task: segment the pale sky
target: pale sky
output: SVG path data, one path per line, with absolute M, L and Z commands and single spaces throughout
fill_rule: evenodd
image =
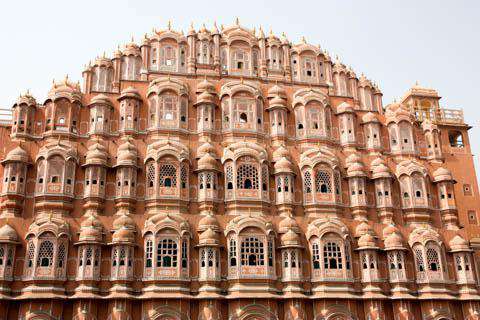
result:
M 158 29 L 165 28 L 168 20 L 172 21 L 173 28 L 187 32 L 192 21 L 197 29 L 204 23 L 211 29 L 213 22 L 230 26 L 238 16 L 242 25 L 250 28 L 262 26 L 266 33 L 271 29 L 279 36 L 284 31 L 289 40 L 297 44 L 303 35 L 310 44 L 319 44 L 333 56 L 338 55 L 344 63 L 353 67 L 358 76 L 362 73 L 379 84 L 384 96 L 384 106 L 400 96 L 417 81 L 424 86 L 437 89 L 442 98 L 441 105 L 450 108 L 463 108 L 467 123 L 474 127 L 469 133 L 478 169 L 480 163 L 477 154 L 480 150 L 480 111 L 477 106 L 480 76 L 479 57 L 480 1 L 366 1 L 303 1 L 299 0 L 279 1 L 155 1 L 22 1 L 2 1 L 0 12 L 0 39 L 2 43 L 0 57 L 1 82 L 0 108 L 11 107 L 19 93 L 29 89 L 39 102 L 43 102 L 54 78 L 60 80 L 67 74 L 74 80 L 80 80 L 84 64 L 105 52 L 110 55 L 118 44 L 126 44 L 133 36 L 138 41 L 154 27 Z

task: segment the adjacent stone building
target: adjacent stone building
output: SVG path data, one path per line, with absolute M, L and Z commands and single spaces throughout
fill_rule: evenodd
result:
M 0 319 L 61 319 L 230 320 L 480 319 L 479 270 L 480 227 L 478 221 L 480 198 L 463 111 L 441 108 L 438 92 L 415 85 L 398 101 L 383 107 L 380 87 L 337 60 L 333 61 L 326 51 L 303 40 L 295 45 L 285 38 L 245 28 L 236 22 L 234 26 L 178 32 L 170 28 L 147 35 L 140 43 L 130 43 L 109 57 L 98 57 L 83 70 L 83 87 L 68 80 L 54 82 L 46 101 L 37 101 L 29 94 L 21 95 L 13 106 L 11 123 L 0 126 L 3 186 L 1 193 L 0 230 Z

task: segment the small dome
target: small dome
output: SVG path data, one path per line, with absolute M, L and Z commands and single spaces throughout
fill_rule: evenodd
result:
M 98 165 L 107 166 L 108 159 L 108 155 L 106 151 L 106 148 L 101 144 L 97 142 L 95 142 L 95 143 L 88 147 L 88 149 L 86 155 L 86 160 L 85 165 Z
M 398 228 L 394 225 L 393 224 L 389 224 L 384 228 L 383 229 L 382 233 L 384 238 L 392 234 L 393 233 L 399 233 L 399 232 Z
M 81 228 L 95 227 L 93 228 L 101 228 L 102 226 L 101 222 L 98 219 L 98 218 L 91 214 L 90 214 L 86 217 L 87 218 L 80 223 Z
M 282 98 L 278 97 L 275 97 L 270 100 L 269 101 L 269 109 L 271 109 L 275 107 L 280 107 L 287 108 L 286 104 L 287 104 L 286 100 Z
M 216 232 L 210 228 L 208 228 L 200 234 L 199 239 L 199 244 L 202 245 L 214 245 L 218 244 L 219 240 L 219 236 L 217 232 Z
M 372 167 L 372 179 L 385 178 L 390 178 L 391 176 L 390 170 L 383 162 L 382 164 Z
M 443 167 L 441 167 L 439 168 L 433 172 L 433 181 L 435 182 L 448 181 L 452 181 L 453 179 L 450 171 L 447 169 Z
M 210 212 L 208 214 L 204 216 L 199 220 L 198 227 L 198 231 L 203 231 L 207 229 L 211 229 L 215 231 L 218 231 L 219 229 L 219 225 L 217 220 L 214 215 Z
M 355 177 L 364 176 L 366 175 L 365 170 L 365 168 L 363 164 L 359 162 L 355 162 L 355 163 L 350 164 L 347 169 L 347 176 L 350 177 Z
M 4 224 L 1 228 L 0 226 L 0 243 L 2 243 L 9 242 L 7 243 L 13 242 L 17 242 L 18 238 L 17 232 L 8 224 Z
M 120 101 L 124 99 L 131 98 L 136 99 L 141 101 L 141 97 L 137 89 L 134 88 L 130 86 L 123 90 L 122 89 L 120 96 L 116 99 Z
M 11 162 L 18 162 L 29 163 L 29 157 L 27 153 L 22 147 L 18 146 L 17 146 L 8 153 L 5 158 L 2 162 L 4 163 Z
M 282 157 L 281 159 L 275 162 L 274 167 L 274 174 L 287 173 L 294 173 L 293 169 L 293 165 L 292 162 L 285 157 Z
M 348 113 L 353 113 L 355 112 L 352 106 L 349 104 L 345 102 L 341 104 L 337 107 L 337 114 Z
M 113 230 L 117 230 L 123 227 L 129 228 L 130 229 L 134 229 L 135 227 L 135 225 L 133 219 L 126 214 L 124 213 L 114 220 L 113 225 Z
M 112 242 L 115 243 L 134 243 L 135 241 L 135 235 L 133 230 L 125 227 L 122 227 L 114 232 L 112 238 Z
M 110 67 L 112 67 L 112 62 L 109 58 L 104 55 L 103 56 L 97 57 L 94 62 L 94 65 L 92 66 Z
M 279 230 L 279 233 L 285 233 L 290 230 L 292 230 L 296 232 L 300 232 L 300 230 L 297 222 L 292 216 L 288 216 L 286 217 L 280 221 L 278 226 Z
M 345 160 L 345 162 L 347 166 L 352 163 L 361 162 L 362 160 L 361 156 L 356 153 L 351 153 Z
M 464 238 L 459 235 L 455 235 L 450 241 L 449 244 L 451 251 L 452 252 L 471 251 L 469 244 Z
M 135 146 L 131 141 L 132 140 L 127 138 L 124 143 L 123 143 L 118 147 L 117 152 L 117 161 L 116 166 L 136 166 L 137 164 L 137 150 Z
M 215 154 L 215 149 L 211 143 L 207 142 L 206 142 L 197 148 L 197 158 L 201 158 L 205 153 Z
M 210 82 L 205 78 L 204 80 L 200 82 L 197 86 L 197 93 L 207 92 L 212 93 L 216 92 L 214 84 Z
M 275 85 L 269 89 L 267 95 L 268 98 L 274 98 L 278 97 L 284 99 L 288 98 L 287 97 L 285 89 L 277 85 Z
M 79 237 L 79 241 L 82 242 L 87 242 L 91 241 L 92 242 L 97 242 L 101 241 L 102 235 L 101 229 L 98 229 L 94 227 L 84 227 L 80 229 Z
M 358 240 L 358 249 L 377 248 L 375 241 L 375 239 L 372 235 L 367 233 L 367 234 L 362 235 Z
M 367 222 L 363 221 L 357 226 L 355 230 L 355 235 L 358 237 L 367 234 L 373 234 L 373 231 L 369 224 Z
M 136 56 L 140 56 L 141 54 L 140 49 L 137 44 L 133 42 L 133 38 L 132 41 L 129 43 L 125 45 L 125 49 L 123 50 L 123 54 L 127 56 L 131 55 Z
M 49 92 L 47 100 L 52 100 L 53 101 L 59 98 L 65 98 L 71 101 L 76 101 L 81 102 L 81 92 L 79 83 L 74 83 L 69 81 L 67 76 L 63 81 L 57 82 L 54 81 L 52 87 Z
M 204 104 L 215 104 L 215 97 L 210 93 L 206 91 L 204 91 L 197 96 L 197 100 L 195 104 L 195 105 Z
M 218 164 L 216 159 L 209 153 L 205 153 L 198 161 L 197 168 L 197 170 L 209 170 L 209 171 L 213 170 L 217 171 L 218 169 Z
M 378 123 L 379 121 L 375 113 L 371 112 L 367 112 L 369 113 L 364 114 L 362 118 L 362 122 L 365 123 L 369 123 L 376 122 Z
M 24 105 L 36 107 L 37 105 L 37 103 L 34 97 L 27 91 L 27 93 L 21 95 L 17 98 L 16 102 L 13 107 L 18 107 L 16 106 Z
M 111 107 L 112 107 L 112 104 L 108 96 L 107 96 L 103 94 L 98 94 L 91 99 L 89 106 L 98 105 L 107 105 Z
M 284 157 L 289 158 L 290 156 L 290 154 L 288 150 L 284 145 L 280 145 L 273 153 L 272 156 L 274 161 L 276 161 Z
M 402 249 L 404 248 L 403 243 L 403 238 L 400 233 L 396 232 L 394 232 L 385 237 L 384 241 L 384 245 L 386 250 Z
M 290 228 L 287 232 L 282 235 L 280 239 L 281 241 L 281 245 L 284 246 L 297 246 L 301 245 L 301 241 L 299 235 L 291 229 Z

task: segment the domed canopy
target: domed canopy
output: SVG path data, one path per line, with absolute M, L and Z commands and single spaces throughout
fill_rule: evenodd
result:
M 277 85 L 275 85 L 269 89 L 267 95 L 268 98 L 273 98 L 278 97 L 284 99 L 286 99 L 287 98 L 286 91 L 281 87 Z
M 51 89 L 48 94 L 46 102 L 51 101 L 55 101 L 61 98 L 68 99 L 71 103 L 76 102 L 81 103 L 82 95 L 80 89 L 80 83 L 73 83 L 69 81 L 67 76 L 63 81 L 57 82 L 54 81 Z
M 290 154 L 288 150 L 284 145 L 280 145 L 272 154 L 273 161 L 277 161 L 283 157 L 290 158 Z
M 291 161 L 286 158 L 287 157 L 283 157 L 274 163 L 274 173 L 275 175 L 280 174 L 285 174 L 283 173 L 290 174 L 294 174 L 293 166 L 294 168 L 294 166 Z
M 357 226 L 355 230 L 355 234 L 357 237 L 361 237 L 363 235 L 368 234 L 373 235 L 374 233 L 373 229 L 372 228 L 367 222 L 363 221 Z
M 137 166 L 137 157 L 138 155 L 137 150 L 135 146 L 132 142 L 132 138 L 125 138 L 125 142 L 120 145 L 117 150 L 117 161 L 115 167 L 122 166 Z
M 136 99 L 140 101 L 141 101 L 141 97 L 137 89 L 136 89 L 132 87 L 127 87 L 126 89 L 122 90 L 120 96 L 116 99 L 119 101 L 129 98 Z
M 349 104 L 345 102 L 344 102 L 338 106 L 337 109 L 337 114 L 349 113 L 353 113 L 355 112 L 352 106 Z
M 219 234 L 212 229 L 208 228 L 200 234 L 199 239 L 199 246 L 218 246 L 219 244 Z
M 297 222 L 296 221 L 292 216 L 288 216 L 281 220 L 278 226 L 279 230 L 279 233 L 285 233 L 289 231 L 287 230 L 292 230 L 295 232 L 300 232 L 300 229 Z
M 387 178 L 391 178 L 391 173 L 389 168 L 386 164 L 384 160 L 381 158 L 377 158 L 371 163 L 372 179 Z
M 18 235 L 16 231 L 8 224 L 4 224 L 1 228 L 0 226 L 0 243 L 17 243 L 18 241 Z
M 367 112 L 369 113 L 364 114 L 362 118 L 362 123 L 366 124 L 367 123 L 373 123 L 373 122 L 377 123 L 379 122 L 378 118 L 375 113 L 371 112 Z
M 27 91 L 26 93 L 21 95 L 17 98 L 16 102 L 13 106 L 13 108 L 23 105 L 35 107 L 37 106 L 37 103 L 34 97 Z
M 386 118 L 386 123 L 388 124 L 391 122 L 397 122 L 403 121 L 412 122 L 412 115 L 408 109 L 408 107 L 402 104 L 396 103 L 392 103 L 392 104 L 387 105 L 385 114 Z
M 367 233 L 367 234 L 362 235 L 358 240 L 358 246 L 357 250 L 374 249 L 378 249 L 375 239 L 372 235 Z
M 86 159 L 85 166 L 92 165 L 108 166 L 107 164 L 108 160 L 108 156 L 106 148 L 101 144 L 97 141 L 95 141 L 90 147 L 89 145 L 86 155 Z
M 433 172 L 433 182 L 451 181 L 453 181 L 453 179 L 451 173 L 447 168 L 441 167 L 439 168 Z
M 282 234 L 280 239 L 281 241 L 281 247 L 285 248 L 290 247 L 302 247 L 300 237 L 296 232 L 291 229 L 289 229 L 286 233 Z
M 197 148 L 197 159 L 201 158 L 204 154 L 209 153 L 214 155 L 215 153 L 215 149 L 213 145 L 209 142 L 205 142 Z
M 115 231 L 114 232 L 112 236 L 112 243 L 115 244 L 135 244 L 135 231 L 126 227 L 121 227 L 121 228 Z
M 459 235 L 456 235 L 450 240 L 449 245 L 451 250 L 449 251 L 452 252 L 460 252 L 471 251 L 471 250 L 468 243 L 464 238 Z
M 17 146 L 8 153 L 2 163 L 15 162 L 30 163 L 28 154 L 21 146 Z
M 218 222 L 212 212 L 209 212 L 208 214 L 202 217 L 199 221 L 197 230 L 200 232 L 209 229 L 211 229 L 215 231 L 219 231 L 220 230 Z
M 76 244 L 87 243 L 97 243 L 102 242 L 103 231 L 103 226 L 96 216 L 92 214 L 88 214 L 86 218 L 81 224 L 79 236 L 79 242 Z
M 104 105 L 108 106 L 112 108 L 113 106 L 108 96 L 107 96 L 103 94 L 99 94 L 93 97 L 88 105 L 90 107 L 98 105 Z
M 203 104 L 216 105 L 216 100 L 215 96 L 210 93 L 206 91 L 204 91 L 197 96 L 197 100 L 195 104 L 193 105 L 197 106 Z
M 133 38 L 132 41 L 129 43 L 125 45 L 125 49 L 123 50 L 123 54 L 127 56 L 130 55 L 136 56 L 140 56 L 141 54 L 140 49 L 137 44 L 133 42 Z
M 217 160 L 209 153 L 206 153 L 198 160 L 197 171 L 219 171 L 218 166 Z
M 215 85 L 209 81 L 206 78 L 198 84 L 196 93 L 214 93 L 216 92 Z
M 347 177 L 361 177 L 366 176 L 365 168 L 360 156 L 355 153 L 352 153 L 352 154 L 348 156 L 346 160 L 347 172 Z
M 127 213 L 123 212 L 113 221 L 113 225 L 112 228 L 113 230 L 117 230 L 122 228 L 126 228 L 134 230 L 135 228 L 135 224 L 133 220 Z
M 385 237 L 384 242 L 385 250 L 405 250 L 405 248 L 403 244 L 403 238 L 400 233 L 396 232 L 394 232 Z

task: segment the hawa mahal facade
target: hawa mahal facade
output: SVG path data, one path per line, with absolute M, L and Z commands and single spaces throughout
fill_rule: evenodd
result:
M 84 69 L 82 86 L 67 79 L 53 84 L 46 100 L 40 104 L 29 93 L 21 95 L 13 106 L 11 121 L 2 123 L 0 239 L 0 319 L 46 319 L 243 320 L 275 320 L 480 319 L 480 258 L 479 193 L 463 111 L 441 108 L 437 91 L 415 85 L 398 101 L 383 107 L 380 88 L 319 48 L 303 40 L 296 45 L 281 37 L 245 28 L 236 22 L 233 26 L 177 32 L 171 26 L 146 36 L 140 43 L 129 43 L 110 57 L 99 57 Z

